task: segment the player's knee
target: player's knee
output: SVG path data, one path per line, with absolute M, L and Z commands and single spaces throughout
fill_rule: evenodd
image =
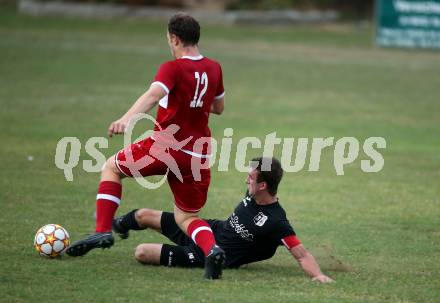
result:
M 136 247 L 134 254 L 137 261 L 144 264 L 158 264 L 157 259 L 158 259 L 155 247 L 153 245 L 149 244 L 141 244 Z
M 197 215 L 198 214 L 188 213 L 180 213 L 174 212 L 174 216 L 176 223 L 181 229 L 185 231 L 188 227 L 190 223 L 195 219 L 193 218 L 198 218 Z
M 106 171 L 111 170 L 113 171 L 116 166 L 114 162 L 114 157 L 111 157 L 107 159 L 103 167 L 102 166 L 102 171 Z
M 175 210 L 174 214 L 174 218 L 178 226 L 179 224 L 179 226 L 185 221 L 186 217 L 179 213 L 178 214 Z
M 102 168 L 102 174 L 116 174 L 121 176 L 121 174 L 115 163 L 115 159 L 113 155 L 112 157 L 108 158 L 106 162 Z
M 135 214 L 135 218 L 138 223 L 146 220 L 150 214 L 150 209 L 144 208 L 142 209 L 138 209 Z
M 157 212 L 158 211 L 155 211 L 150 209 L 144 208 L 136 211 L 135 216 L 135 218 L 138 223 L 142 223 L 149 222 L 149 219 L 154 218 Z
M 150 209 L 142 208 L 144 209 L 138 209 L 135 213 L 135 219 L 140 229 L 150 228 L 159 232 L 161 232 L 162 211 L 158 210 Z
M 141 263 L 148 264 L 149 259 L 148 246 L 147 244 L 141 244 L 136 247 L 134 255 L 136 260 Z

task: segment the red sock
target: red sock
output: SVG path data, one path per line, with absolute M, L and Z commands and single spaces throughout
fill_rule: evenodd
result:
M 214 236 L 212 231 L 208 223 L 201 219 L 196 219 L 189 224 L 188 228 L 187 233 L 192 239 L 202 250 L 207 257 L 212 247 L 216 244 Z
M 108 232 L 112 230 L 112 220 L 116 211 L 119 206 L 121 199 L 122 188 L 121 184 L 111 181 L 102 181 L 99 185 L 96 204 L 96 232 Z

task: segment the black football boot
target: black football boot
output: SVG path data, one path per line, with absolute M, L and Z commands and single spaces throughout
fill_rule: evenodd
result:
M 217 279 L 221 278 L 222 272 L 222 268 L 225 262 L 226 256 L 224 250 L 219 247 L 220 246 L 214 245 L 211 249 L 211 250 L 208 256 L 206 256 L 205 261 L 205 271 L 204 278 L 209 279 Z
M 80 240 L 72 244 L 66 251 L 67 255 L 74 257 L 78 256 L 82 256 L 86 254 L 91 250 L 97 248 L 110 248 L 114 244 L 114 240 L 112 232 L 105 232 L 101 233 L 95 233 L 89 236 L 82 240 Z

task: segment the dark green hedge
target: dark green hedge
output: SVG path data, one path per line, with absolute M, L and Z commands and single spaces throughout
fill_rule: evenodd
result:
M 357 18 L 362 17 L 370 17 L 373 11 L 374 0 L 224 0 L 226 9 L 233 10 L 240 10 L 244 9 L 249 10 L 289 9 L 305 10 L 314 9 L 334 9 L 339 11 L 345 16 L 353 17 Z M 61 1 L 83 2 L 100 3 L 116 3 L 132 5 L 159 6 L 178 7 L 184 7 L 185 0 L 58 0 Z M 54 1 L 52 0 L 40 0 L 43 1 Z
M 294 9 L 335 9 L 349 15 L 358 16 L 368 16 L 372 14 L 374 4 L 374 0 L 237 0 L 233 1 L 229 1 L 228 9 L 285 9 L 289 8 Z

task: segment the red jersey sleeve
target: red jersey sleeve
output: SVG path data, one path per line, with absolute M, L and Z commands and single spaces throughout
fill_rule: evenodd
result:
M 173 61 L 170 61 L 163 63 L 159 68 L 155 77 L 153 83 L 160 85 L 165 90 L 167 94 L 172 90 L 176 83 L 176 66 Z
M 281 239 L 281 240 L 285 247 L 289 250 L 294 247 L 302 243 L 300 241 L 296 236 L 297 235 L 290 235 Z
M 220 65 L 219 66 L 219 73 L 220 73 L 219 77 L 219 81 L 218 83 L 216 92 L 215 97 L 216 100 L 221 98 L 224 97 L 225 93 L 223 84 L 223 80 L 222 69 Z

